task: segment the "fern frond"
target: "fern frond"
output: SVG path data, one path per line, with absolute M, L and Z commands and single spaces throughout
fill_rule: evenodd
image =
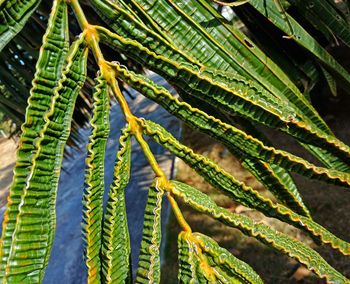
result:
M 14 177 L 5 214 L 0 251 L 1 258 L 0 267 L 0 275 L 9 281 L 17 281 L 26 277 L 26 273 L 33 269 L 38 272 L 31 276 L 35 279 L 42 279 L 44 268 L 47 264 L 54 234 L 55 221 L 55 204 L 56 192 L 62 158 L 63 147 L 68 134 L 70 119 L 74 106 L 74 102 L 75 90 L 66 89 L 67 82 L 74 72 L 84 72 L 84 66 L 80 66 L 86 58 L 86 53 L 84 48 L 80 46 L 82 39 L 73 46 L 64 71 L 64 75 L 60 81 L 62 67 L 68 46 L 68 32 L 67 9 L 65 1 L 57 0 L 54 4 L 50 17 L 47 31 L 43 40 L 43 46 L 40 53 L 26 116 L 26 121 L 22 128 L 23 132 L 20 141 L 20 147 L 17 153 L 17 160 L 14 172 Z M 33 261 L 30 266 L 25 262 L 18 261 L 18 258 L 30 257 L 38 261 Z M 63 100 L 64 116 L 62 116 L 62 110 L 57 107 Z M 82 84 L 80 81 L 74 83 L 78 91 Z M 36 239 L 29 233 L 36 232 Z M 37 241 L 36 245 L 32 245 L 29 241 Z M 60 130 L 66 135 L 60 136 Z M 16 270 L 18 275 L 13 274 Z M 22 244 L 16 246 L 17 242 Z
M 70 126 L 76 99 L 85 80 L 86 74 L 87 49 L 83 37 L 80 37 L 72 46 L 66 60 L 67 64 L 63 70 L 62 77 L 56 87 L 48 109 L 44 117 L 45 124 L 40 130 L 37 138 L 34 143 L 36 151 L 30 161 L 28 174 L 22 176 L 21 168 L 23 164 L 17 163 L 15 170 L 18 174 L 17 180 L 23 182 L 24 187 L 15 181 L 10 191 L 8 207 L 12 216 L 5 219 L 5 226 L 10 229 L 3 232 L 2 259 L 6 259 L 6 263 L 2 263 L 1 267 L 4 277 L 11 281 L 20 282 L 31 277 L 35 283 L 42 279 L 45 267 L 48 263 L 49 255 L 52 245 L 55 228 L 56 217 L 55 210 L 56 193 L 63 155 L 63 149 L 70 132 Z M 37 273 L 31 273 L 34 269 Z
M 299 193 L 289 174 L 282 168 L 274 164 L 269 164 L 263 161 L 259 160 L 261 151 L 255 151 L 255 147 L 246 147 L 247 140 L 252 137 L 245 134 L 244 143 L 238 139 L 240 133 L 242 132 L 230 125 L 224 123 L 196 108 L 191 107 L 190 105 L 175 98 L 164 88 L 158 86 L 146 77 L 129 71 L 116 63 L 114 66 L 120 77 L 131 86 L 146 96 L 164 107 L 170 113 L 174 115 L 186 123 L 192 128 L 201 130 L 203 132 L 224 143 L 233 152 L 236 157 L 243 160 L 243 164 L 260 180 L 262 180 L 275 195 L 283 202 L 303 215 L 309 216 L 309 213 L 302 201 Z M 219 129 L 224 126 L 220 135 Z M 246 153 L 250 151 L 255 154 Z M 262 143 L 258 140 L 253 140 Z
M 85 183 L 86 185 L 83 197 L 83 203 L 84 207 L 83 214 L 83 238 L 85 241 L 85 261 L 88 268 L 88 283 L 93 283 L 100 282 L 100 277 L 101 267 L 100 260 L 101 238 L 103 211 L 103 196 L 105 187 L 104 180 L 104 160 L 107 140 L 110 128 L 109 121 L 109 108 L 108 86 L 106 81 L 100 75 L 96 80 L 95 90 L 93 96 L 94 101 L 93 106 L 93 116 L 90 122 L 92 128 L 92 132 L 89 138 L 89 143 L 87 147 L 88 151 L 88 155 L 86 161 L 86 174 Z

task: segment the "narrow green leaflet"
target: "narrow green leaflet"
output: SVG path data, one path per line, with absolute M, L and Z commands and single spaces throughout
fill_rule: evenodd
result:
M 303 201 L 296 184 L 295 183 L 293 178 L 287 170 L 274 164 L 270 164 L 255 158 L 247 158 L 243 160 L 242 165 L 247 169 L 252 172 L 255 177 L 273 193 L 275 197 L 285 205 L 297 213 L 311 218 L 310 213 Z M 252 136 L 261 141 L 266 146 L 273 147 L 272 144 L 264 134 L 256 129 L 254 125 L 247 120 L 242 119 L 238 119 L 238 123 L 247 134 Z
M 179 275 L 179 279 L 180 283 L 190 283 L 190 279 L 195 279 L 200 283 L 207 283 L 196 279 L 198 273 L 202 272 L 212 276 L 213 280 L 213 283 L 252 283 L 253 284 L 264 283 L 259 276 L 249 265 L 233 256 L 230 252 L 222 248 L 212 239 L 204 235 L 199 233 L 181 232 L 178 237 L 179 249 L 179 262 L 180 266 Z
M 350 244 L 342 240 L 335 236 L 320 225 L 314 222 L 312 219 L 299 215 L 283 205 L 273 202 L 269 199 L 262 196 L 255 190 L 236 179 L 213 162 L 204 156 L 194 153 L 191 149 L 183 145 L 178 141 L 169 133 L 165 129 L 153 122 L 142 120 L 143 126 L 145 133 L 172 153 L 183 160 L 209 183 L 234 200 L 248 207 L 253 208 L 261 212 L 267 216 L 276 218 L 302 229 L 312 237 L 320 239 L 324 243 L 330 244 L 333 248 L 338 250 L 345 255 L 350 255 Z
M 130 253 L 130 241 L 127 220 L 124 191 L 129 181 L 130 176 L 131 142 L 130 128 L 126 127 L 122 131 L 119 141 L 120 143 L 114 170 L 114 179 L 110 189 L 104 218 L 103 227 L 102 252 L 101 262 L 102 264 L 102 277 L 103 283 L 132 283 Z
M 303 201 L 298 189 L 292 177 L 287 170 L 278 166 L 274 164 L 270 164 L 254 158 L 245 158 L 241 165 L 252 173 L 280 202 L 292 210 L 301 215 L 311 218 L 310 213 Z
M 148 190 L 148 197 L 145 210 L 144 221 L 143 234 L 140 249 L 139 261 L 135 283 L 160 283 L 160 253 L 161 231 L 161 213 L 162 199 L 164 192 L 158 185 L 158 181 L 156 180 L 154 185 Z
M 83 197 L 83 203 L 84 207 L 83 214 L 83 237 L 85 241 L 85 261 L 88 268 L 88 283 L 93 283 L 100 282 L 100 275 L 101 267 L 100 260 L 101 238 L 103 211 L 103 196 L 105 187 L 104 180 L 104 160 L 106 145 L 110 127 L 109 122 L 109 107 L 108 87 L 107 83 L 101 75 L 96 80 L 95 90 L 93 96 L 93 116 L 90 122 L 92 128 L 92 132 L 89 138 L 89 143 L 87 147 L 88 151 L 88 155 L 86 161 L 86 168 L 85 189 Z
M 267 17 L 271 21 L 279 28 L 299 44 L 311 52 L 315 56 L 326 66 L 332 69 L 332 71 L 336 73 L 340 76 L 349 84 L 350 82 L 350 74 L 328 53 L 307 31 L 292 17 L 287 13 L 281 14 L 273 0 L 267 0 L 264 5 L 264 1 L 258 0 L 250 0 L 249 3 L 251 5 L 258 11 L 263 15 Z M 290 23 L 291 29 L 288 24 L 288 23 Z M 287 17 L 285 20 L 284 16 Z M 313 4 L 317 5 L 316 3 Z
M 32 160 L 38 149 L 35 142 L 44 128 L 46 123 L 44 119 L 45 114 L 50 110 L 55 87 L 58 83 L 61 76 L 61 71 L 65 56 L 68 49 L 68 31 L 67 8 L 65 1 L 55 1 L 53 7 L 48 24 L 48 27 L 43 39 L 43 43 L 36 66 L 36 72 L 28 103 L 25 122 L 22 126 L 22 133 L 20 141 L 20 146 L 17 152 L 17 160 L 14 172 L 14 178 L 10 190 L 10 194 L 7 207 L 4 218 L 4 222 L 2 234 L 2 239 L 0 243 L 0 255 L 2 259 L 0 263 L 0 275 L 4 273 L 5 265 L 3 259 L 8 256 L 10 251 L 13 233 L 14 233 L 17 215 L 19 211 L 18 207 L 21 202 L 21 197 L 27 184 L 27 179 L 32 175 L 33 165 Z M 54 237 L 52 232 L 50 238 Z M 54 215 L 51 221 L 54 222 Z
M 193 236 L 198 242 L 203 252 L 207 257 L 211 266 L 215 267 L 215 269 L 220 269 L 222 272 L 219 274 L 229 277 L 238 278 L 239 282 L 246 283 L 263 283 L 259 276 L 249 265 L 235 257 L 231 253 L 225 249 L 220 247 L 216 241 L 207 236 L 200 233 L 194 233 Z
M 5 228 L 3 232 L 0 274 L 8 283 L 20 283 L 24 281 L 38 283 L 43 278 L 44 270 L 47 265 L 55 231 L 56 214 L 55 210 L 56 194 L 62 161 L 64 146 L 69 135 L 71 122 L 76 99 L 86 77 L 86 66 L 88 51 L 85 44 L 84 37 L 81 36 L 72 46 L 68 55 L 61 79 L 56 87 L 48 109 L 45 113 L 44 118 L 45 124 L 39 132 L 29 133 L 36 138 L 34 144 L 36 150 L 29 163 L 23 163 L 19 160 L 16 165 L 16 172 L 14 184 L 11 188 L 7 212 L 5 216 Z M 27 140 L 26 136 L 21 139 Z M 24 145 L 22 142 L 22 150 Z
M 349 283 L 348 279 L 328 264 L 317 252 L 300 242 L 261 223 L 256 223 L 251 219 L 249 217 L 231 212 L 216 205 L 208 196 L 196 189 L 188 185 L 176 181 L 172 181 L 174 188 L 171 193 L 180 198 L 186 203 L 198 211 L 207 214 L 229 226 L 240 230 L 247 235 L 256 238 L 266 244 L 294 258 L 311 270 L 316 273 L 319 277 L 324 278 L 330 283 Z
M 135 89 L 164 107 L 168 112 L 173 114 L 185 122 L 192 127 L 200 130 L 223 142 L 239 159 L 243 159 L 243 165 L 248 169 L 272 191 L 284 203 L 292 209 L 303 215 L 309 216 L 309 212 L 303 203 L 299 193 L 290 175 L 282 168 L 276 165 L 272 165 L 260 160 L 260 150 L 254 151 L 254 146 L 248 149 L 254 153 L 247 153 L 246 144 L 239 140 L 239 135 L 245 133 L 216 119 L 197 109 L 192 107 L 186 103 L 182 102 L 175 98 L 165 89 L 156 85 L 153 81 L 144 76 L 131 72 L 117 64 L 113 64 L 120 78 L 121 78 Z M 244 141 L 249 140 L 248 135 L 244 134 Z M 220 133 L 220 126 L 226 128 Z M 230 136 L 231 131 L 236 134 Z
M 184 112 L 184 106 L 189 106 L 188 110 L 195 113 L 199 110 L 190 106 L 200 106 L 202 112 L 206 117 L 217 118 L 228 125 L 235 123 L 240 125 L 247 134 L 263 142 L 265 146 L 272 146 L 271 142 L 247 120 L 237 117 L 233 118 L 221 112 L 217 109 L 214 109 L 204 101 L 199 100 L 184 93 L 180 93 L 180 97 L 186 102 L 192 105 L 181 106 L 183 103 L 174 100 L 166 90 L 164 95 L 164 89 L 160 88 L 146 77 L 142 82 L 140 75 L 139 77 L 140 83 L 133 87 L 144 94 L 147 97 L 155 101 L 164 107 L 167 111 L 171 112 L 184 121 L 191 127 L 195 129 L 199 129 L 224 143 L 229 151 L 240 161 L 242 166 L 252 173 L 279 201 L 299 214 L 310 217 L 310 213 L 304 203 L 296 185 L 292 177 L 287 170 L 274 164 L 270 164 L 246 154 L 244 150 L 240 151 L 242 144 L 228 143 L 221 140 L 210 131 L 211 127 L 206 124 L 208 127 L 204 128 L 205 120 L 195 119 L 193 123 L 187 121 L 191 116 L 183 116 Z M 170 108 L 173 102 L 177 107 Z M 130 74 L 134 81 L 139 81 Z M 147 87 L 149 82 L 151 87 Z M 205 112 L 211 115 L 206 115 Z M 152 91 L 150 89 L 154 87 Z M 154 96 L 151 94 L 157 94 Z
M 29 18 L 38 6 L 42 0 L 2 0 L 0 3 L 0 52 L 9 41 L 21 30 Z
M 329 89 L 330 90 L 332 95 L 335 96 L 337 96 L 337 86 L 335 78 L 324 68 L 321 66 L 320 65 L 322 73 L 327 82 Z
M 244 80 L 242 77 L 219 71 L 206 69 L 201 71 L 188 64 L 180 64 L 168 58 L 155 54 L 137 42 L 119 36 L 101 27 L 96 27 L 100 33 L 101 39 L 108 44 L 126 52 L 136 60 L 141 63 L 151 67 L 175 85 L 180 87 L 184 91 L 193 95 L 200 99 L 205 100 L 214 106 L 229 113 L 237 113 L 247 118 L 283 131 L 293 136 L 302 142 L 307 143 L 324 148 L 330 151 L 340 159 L 349 162 L 350 156 L 349 147 L 334 137 L 325 133 L 321 132 L 312 125 L 301 120 L 287 102 L 280 101 L 253 82 Z M 230 79 L 230 84 L 226 84 L 228 79 Z

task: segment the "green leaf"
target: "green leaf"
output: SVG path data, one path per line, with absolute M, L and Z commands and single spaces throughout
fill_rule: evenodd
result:
M 348 283 L 348 279 L 337 271 L 326 262 L 318 253 L 302 243 L 282 233 L 276 231 L 263 223 L 255 223 L 253 220 L 246 216 L 233 213 L 216 205 L 208 196 L 201 192 L 190 186 L 176 181 L 172 181 L 174 186 L 172 193 L 183 200 L 184 202 L 200 212 L 207 214 L 225 224 L 231 227 L 239 229 L 245 234 L 259 240 L 267 245 L 287 254 L 306 266 L 309 269 L 316 273 L 319 277 L 324 278 L 330 283 Z
M 100 260 L 101 238 L 103 211 L 103 196 L 105 187 L 104 180 L 104 160 L 107 140 L 110 128 L 109 121 L 109 107 L 108 87 L 107 83 L 101 75 L 96 80 L 95 90 L 93 96 L 93 116 L 90 122 L 92 128 L 92 132 L 89 138 L 89 143 L 87 147 L 88 151 L 88 155 L 86 161 L 86 174 L 85 183 L 86 185 L 83 197 L 83 203 L 84 207 L 83 214 L 83 238 L 85 241 L 85 261 L 88 268 L 88 283 L 93 283 L 100 282 L 100 277 L 101 265 Z
M 101 257 L 102 267 L 102 275 L 103 283 L 130 283 L 132 282 L 130 254 L 130 240 L 127 221 L 124 190 L 125 190 L 130 178 L 131 142 L 130 127 L 125 127 L 122 132 L 119 142 L 120 143 L 115 165 L 114 170 L 114 179 L 110 189 L 104 219 L 103 226 L 102 259 Z
M 179 279 L 180 283 L 189 283 L 191 279 L 196 279 L 199 283 L 203 282 L 197 280 L 198 275 L 203 274 L 211 275 L 213 279 L 213 283 L 263 283 L 259 276 L 249 265 L 233 256 L 233 255 L 226 250 L 222 248 L 212 239 L 204 235 L 199 233 L 181 232 L 178 237 L 179 251 L 179 264 L 180 268 L 179 273 Z M 204 281 L 203 283 L 208 283 Z
M 86 77 L 86 64 L 88 51 L 83 37 L 80 37 L 72 46 L 66 60 L 62 76 L 56 88 L 53 79 L 53 74 L 44 70 L 41 76 L 35 80 L 33 89 L 37 95 L 32 95 L 33 109 L 27 108 L 27 118 L 30 124 L 34 115 L 38 115 L 38 121 L 43 121 L 44 125 L 40 129 L 30 128 L 21 138 L 21 149 L 18 153 L 18 160 L 15 167 L 15 175 L 13 185 L 11 186 L 9 200 L 4 220 L 4 226 L 1 251 L 1 260 L 0 275 L 10 283 L 19 283 L 23 281 L 34 282 L 40 282 L 43 277 L 44 270 L 47 265 L 55 231 L 56 212 L 55 208 L 56 194 L 62 161 L 64 146 L 69 135 L 71 122 L 76 99 Z M 53 10 L 58 12 L 58 19 L 65 19 L 66 7 L 63 1 L 58 3 L 62 9 Z M 41 100 L 45 102 L 48 98 L 50 102 L 47 109 L 39 104 L 33 103 Z M 45 89 L 54 88 L 52 99 L 46 97 Z M 62 27 L 62 21 L 52 22 L 57 27 Z M 30 143 L 22 143 L 33 140 L 34 154 L 32 154 L 32 147 Z M 54 48 L 56 52 L 61 50 Z M 47 60 L 47 56 L 41 60 Z M 57 62 L 54 69 L 57 68 Z
M 23 27 L 26 23 L 29 18 L 39 5 L 42 0 L 2 0 L 0 3 L 0 51 L 4 48 L 9 41 L 19 32 L 21 31 Z
M 148 190 L 148 195 L 144 218 L 143 234 L 140 249 L 139 261 L 138 266 L 136 279 L 135 283 L 160 283 L 160 253 L 161 231 L 161 213 L 162 199 L 164 192 L 158 185 L 158 180 L 156 180 L 154 185 Z
M 144 131 L 148 135 L 158 143 L 162 145 L 172 153 L 183 160 L 209 183 L 234 200 L 245 206 L 258 210 L 267 216 L 276 218 L 280 220 L 288 223 L 307 232 L 310 236 L 318 239 L 324 243 L 330 244 L 333 248 L 338 250 L 345 255 L 350 255 L 350 244 L 340 239 L 309 218 L 299 215 L 288 208 L 278 203 L 274 203 L 269 199 L 262 196 L 255 190 L 238 181 L 232 176 L 206 157 L 195 153 L 190 149 L 182 144 L 163 128 L 153 122 L 142 120 Z
M 224 143 L 240 159 L 244 160 L 243 165 L 247 168 L 265 184 L 279 198 L 288 206 L 303 215 L 309 216 L 309 212 L 303 203 L 296 187 L 292 179 L 288 173 L 280 167 L 276 165 L 272 165 L 260 160 L 262 151 L 258 150 L 254 151 L 257 147 L 246 147 L 246 143 L 251 137 L 230 125 L 226 124 L 215 118 L 175 98 L 164 88 L 160 87 L 146 77 L 129 71 L 118 64 L 113 64 L 120 78 L 147 97 L 153 100 L 162 106 L 170 113 L 174 115 L 186 123 L 192 128 L 201 130 L 203 132 Z M 240 141 L 239 136 L 243 134 L 244 138 Z M 256 142 L 263 143 L 255 139 Z M 219 130 L 223 127 L 222 131 Z

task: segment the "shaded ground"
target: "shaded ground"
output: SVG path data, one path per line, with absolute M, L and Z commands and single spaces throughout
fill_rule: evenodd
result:
M 318 278 L 294 260 L 260 243 L 254 239 L 245 236 L 237 230 L 228 228 L 220 223 L 181 204 L 184 215 L 194 231 L 201 232 L 210 236 L 239 258 L 250 264 L 261 276 L 265 283 L 325 283 Z M 333 233 L 346 241 L 350 241 L 350 190 L 317 182 L 312 182 L 302 177 L 294 175 L 306 204 L 309 208 L 314 219 Z M 221 206 L 238 213 L 246 214 L 254 219 L 268 224 L 288 234 L 313 247 L 332 265 L 339 271 L 350 277 L 350 259 L 341 255 L 327 246 L 319 247 L 301 231 L 274 219 L 268 218 L 257 212 L 248 209 L 232 201 L 214 189 L 185 164 L 181 161 L 177 161 L 177 179 L 194 186 L 209 195 Z M 191 147 L 197 152 L 207 156 L 233 175 L 239 180 L 244 182 L 265 195 L 271 196 L 240 164 L 235 158 L 231 156 L 223 146 L 204 135 L 184 127 L 183 140 L 185 144 Z M 326 121 L 338 137 L 348 144 L 350 143 L 350 130 L 348 126 L 350 122 L 348 108 L 350 104 L 350 97 L 343 96 L 336 99 L 328 97 L 318 97 L 319 108 Z M 166 251 L 166 259 L 163 267 L 162 282 L 168 284 L 177 283 L 177 235 L 181 230 L 172 214 L 167 228 Z M 267 129 L 266 133 L 277 146 L 312 160 L 315 160 L 290 138 Z

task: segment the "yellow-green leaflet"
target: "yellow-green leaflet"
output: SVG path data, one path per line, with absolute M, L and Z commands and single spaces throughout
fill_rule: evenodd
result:
M 158 181 L 156 180 L 154 184 L 149 188 L 147 202 L 145 210 L 143 228 L 143 234 L 140 249 L 139 261 L 135 283 L 160 283 L 160 253 L 161 231 L 161 216 L 162 198 L 164 193 L 163 189 L 158 186 Z
M 172 181 L 174 188 L 171 192 L 176 196 L 181 198 L 184 202 L 200 212 L 207 214 L 229 226 L 240 229 L 245 234 L 256 238 L 266 244 L 294 258 L 314 272 L 320 277 L 325 279 L 330 283 L 349 283 L 348 279 L 332 267 L 315 251 L 300 242 L 261 223 L 256 223 L 248 217 L 243 215 L 232 213 L 226 209 L 219 207 L 205 194 L 188 185 L 176 181 Z
M 122 129 L 119 141 L 119 150 L 116 157 L 116 161 L 114 169 L 114 178 L 109 193 L 103 224 L 102 249 L 101 266 L 102 264 L 102 277 L 103 283 L 132 283 L 130 253 L 130 241 L 125 204 L 125 198 L 124 191 L 129 181 L 130 176 L 131 144 L 130 126 Z
M 201 268 L 201 260 L 198 256 L 197 252 L 198 248 L 188 237 L 192 233 L 181 232 L 178 237 L 178 260 L 179 266 L 178 279 L 179 283 L 210 283 L 211 278 L 207 276 L 206 270 Z
M 93 116 L 90 122 L 92 128 L 92 132 L 89 138 L 89 143 L 87 147 L 88 151 L 88 155 L 86 161 L 86 168 L 85 189 L 83 197 L 84 214 L 83 217 L 83 238 L 85 241 L 85 260 L 88 270 L 88 283 L 100 283 L 101 266 L 100 259 L 101 238 L 103 211 L 103 195 L 105 187 L 104 178 L 104 161 L 106 145 L 110 127 L 109 122 L 109 112 L 110 108 L 109 103 L 108 87 L 107 83 L 101 75 L 94 80 L 96 84 L 93 96 Z
M 205 281 L 213 279 L 212 283 L 247 283 L 262 284 L 263 282 L 259 276 L 249 265 L 235 257 L 225 249 L 221 248 L 214 240 L 200 233 L 182 232 L 178 235 L 179 255 L 179 265 L 180 269 L 178 278 L 180 283 L 202 283 L 208 283 Z M 204 277 L 200 278 L 201 273 Z
M 9 1 L 0 1 L 0 52 L 12 38 L 15 37 L 18 32 L 20 32 L 29 18 L 38 6 L 42 0 L 13 0 Z
M 143 126 L 146 134 L 147 134 L 158 143 L 162 145 L 172 153 L 180 158 L 193 168 L 199 174 L 204 177 L 206 181 L 236 201 L 244 205 L 258 210 L 268 216 L 277 218 L 294 226 L 302 229 L 312 237 L 318 238 L 324 243 L 328 243 L 334 248 L 346 255 L 350 255 L 350 243 L 340 239 L 309 218 L 299 215 L 288 208 L 278 203 L 274 203 L 269 199 L 262 196 L 255 190 L 236 179 L 213 162 L 204 156 L 194 153 L 191 149 L 182 144 L 163 128 L 159 125 L 153 122 L 143 120 Z

